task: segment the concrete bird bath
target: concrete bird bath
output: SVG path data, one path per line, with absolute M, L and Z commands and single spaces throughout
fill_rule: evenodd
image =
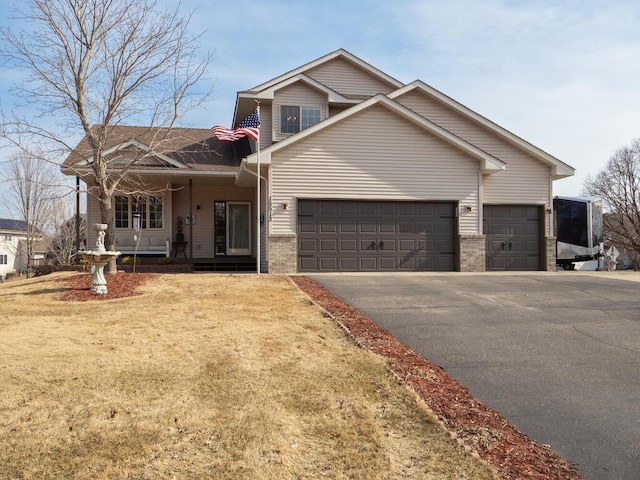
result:
M 120 252 L 105 251 L 104 240 L 107 224 L 99 224 L 97 223 L 92 225 L 97 234 L 96 246 L 95 250 L 81 251 L 79 253 L 81 259 L 87 261 L 91 264 L 92 280 L 92 285 L 91 290 L 98 295 L 107 295 L 107 282 L 104 273 L 104 267 L 119 256 Z

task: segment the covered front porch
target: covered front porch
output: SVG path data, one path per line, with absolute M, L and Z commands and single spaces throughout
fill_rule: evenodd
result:
M 118 196 L 115 200 L 114 211 L 116 220 L 114 229 L 116 249 L 123 254 L 122 263 L 132 262 L 131 257 L 135 255 L 138 260 L 136 264 L 148 269 L 155 265 L 192 265 L 192 271 L 256 271 L 257 235 L 256 191 L 255 186 L 237 186 L 235 175 L 212 175 L 186 177 L 174 176 L 156 177 L 148 189 L 161 193 L 146 195 Z

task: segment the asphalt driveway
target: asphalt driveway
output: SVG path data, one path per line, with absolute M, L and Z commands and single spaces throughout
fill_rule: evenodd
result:
M 524 274 L 332 274 L 310 275 L 343 300 L 354 306 L 411 348 L 447 370 L 452 376 L 468 387 L 475 396 L 501 413 L 522 431 L 551 448 L 577 467 L 587 480 L 640 480 L 640 282 L 625 280 L 635 274 L 616 273 L 612 276 L 588 272 L 537 272 Z

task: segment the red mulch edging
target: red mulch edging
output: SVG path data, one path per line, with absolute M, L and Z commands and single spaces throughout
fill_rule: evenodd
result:
M 440 367 L 431 364 L 428 360 L 414 352 L 353 307 L 341 301 L 315 281 L 302 276 L 290 276 L 291 280 L 334 318 L 360 346 L 382 356 L 387 360 L 390 371 L 413 389 L 420 398 L 445 425 L 450 432 L 496 469 L 503 479 L 558 480 L 582 480 L 582 475 L 563 458 L 519 431 L 498 413 L 480 402 L 463 386 L 451 377 Z
M 92 277 L 91 273 L 86 273 L 63 278 L 58 280 L 64 284 L 67 289 L 61 294 L 60 299 L 67 301 L 75 301 L 108 300 L 133 296 L 142 294 L 139 289 L 143 284 L 158 276 L 154 274 L 142 273 L 126 273 L 106 274 L 107 286 L 108 291 L 106 295 L 98 295 L 91 291 Z

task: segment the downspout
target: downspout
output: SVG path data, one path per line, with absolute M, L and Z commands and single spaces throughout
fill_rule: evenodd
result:
M 258 175 L 257 173 L 252 171 L 245 167 L 246 165 L 246 158 L 242 160 L 240 172 L 239 173 L 243 171 L 243 170 L 252 175 L 255 177 L 259 176 Z M 266 182 L 267 180 L 267 178 L 261 175 L 260 174 L 260 178 Z M 237 184 L 237 179 L 236 182 Z

